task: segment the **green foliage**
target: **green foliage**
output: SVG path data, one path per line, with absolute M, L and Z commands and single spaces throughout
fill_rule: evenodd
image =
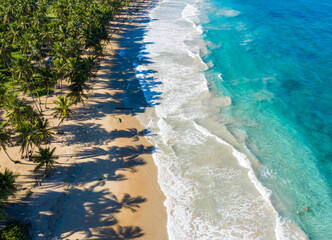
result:
M 6 149 L 6 147 L 11 144 L 11 132 L 7 127 L 7 123 L 5 122 L 0 122 L 0 145 L 5 151 Z
M 11 145 L 12 144 L 11 137 L 12 133 L 7 127 L 7 123 L 5 122 L 0 122 L 0 149 L 2 148 L 5 152 L 9 159 L 14 162 L 9 155 L 6 150 L 7 146 Z
M 16 190 L 15 180 L 17 176 L 18 175 L 13 174 L 13 172 L 12 172 L 6 168 L 4 173 L 0 173 L 0 199 L 6 200 L 4 199 L 6 199 L 10 196 L 14 195 L 14 191 Z
M 53 133 L 47 122 L 40 120 L 43 116 L 42 100 L 46 110 L 48 96 L 53 93 L 58 94 L 57 87 L 61 86 L 61 96 L 55 101 L 54 116 L 60 119 L 59 124 L 71 118 L 74 113 L 71 106 L 83 102 L 88 98 L 87 93 L 90 89 L 89 82 L 96 68 L 94 60 L 103 54 L 102 43 L 108 40 L 107 25 L 117 12 L 129 2 L 124 0 L 28 0 L 0 0 L 0 114 L 5 115 L 5 121 L 0 126 L 0 147 L 14 163 L 18 162 L 11 159 L 6 150 L 13 142 L 21 146 L 21 154 L 31 155 L 34 149 L 48 142 Z M 63 91 L 63 81 L 67 81 L 66 95 L 62 97 Z M 39 97 L 43 95 L 47 96 L 43 99 Z M 29 96 L 28 101 L 24 96 Z
M 55 149 L 41 147 L 42 144 L 48 144 L 53 134 L 52 129 L 47 121 L 42 120 L 43 112 L 40 96 L 46 94 L 45 109 L 48 97 L 60 83 L 62 96 L 62 82 L 67 81 L 69 85 L 67 95 L 58 97 L 56 101 L 53 115 L 59 118 L 61 123 L 66 119 L 70 119 L 74 113 L 72 105 L 82 102 L 86 99 L 89 88 L 89 81 L 95 68 L 95 59 L 102 55 L 102 42 L 108 39 L 107 24 L 128 1 L 118 0 L 18 0 L 0 0 L 0 114 L 5 115 L 5 121 L 0 121 L 0 149 L 5 151 L 9 159 L 15 163 L 19 162 L 11 159 L 6 150 L 13 142 L 20 146 L 22 154 L 31 156 L 36 146 L 40 150 L 32 158 L 37 165 L 35 171 L 45 167 L 45 175 L 53 173 L 58 156 L 54 156 Z M 4 204 L 8 197 L 14 195 L 16 188 L 15 182 L 16 176 L 6 168 L 4 173 L 0 173 L 0 218 L 4 220 L 5 214 L 3 210 Z M 21 240 L 27 239 L 27 226 L 16 221 L 7 224 L 5 228 L 0 231 L 0 239 Z M 137 233 L 136 229 L 120 229 L 119 235 L 125 235 L 129 232 Z M 32 105 L 23 96 L 28 96 L 32 98 Z M 132 204 L 129 199 L 127 204 Z M 82 57 L 87 55 L 93 57 Z M 27 195 L 32 193 L 27 191 Z
M 26 224 L 24 224 L 18 221 L 11 221 L 13 222 L 8 222 L 5 227 L 5 228 L 0 231 L 0 240 L 26 240 L 30 239 L 28 236 L 28 225 Z
M 19 100 L 17 97 L 13 96 L 8 96 L 5 101 L 4 106 L 5 109 L 7 110 L 6 117 L 11 126 L 17 128 L 24 121 L 30 122 L 31 123 L 35 123 L 35 121 L 39 119 L 39 114 L 29 105 L 23 100 Z
M 39 147 L 40 145 L 44 143 L 48 143 L 50 138 L 53 136 L 53 128 L 49 126 L 49 123 L 47 119 L 44 121 L 40 119 L 38 119 L 33 127 L 33 138 L 32 140 L 35 145 Z
M 57 101 L 56 99 L 54 102 L 54 104 L 58 105 L 54 108 L 53 109 L 54 111 L 52 115 L 55 117 L 59 117 L 60 120 L 59 125 L 66 119 L 68 120 L 71 119 L 72 115 L 75 112 L 69 108 L 73 105 L 73 101 L 72 101 L 68 99 L 70 98 L 66 97 L 59 96 Z
M 38 119 L 37 119 L 33 125 L 29 122 L 25 121 L 20 123 L 17 128 L 17 134 L 18 132 L 17 140 L 17 144 L 21 146 L 21 151 L 23 155 L 24 151 L 27 154 L 32 147 L 34 145 L 38 147 L 39 147 L 44 143 L 48 143 L 50 138 L 53 134 L 52 129 L 49 125 L 48 120 L 42 121 L 44 120 Z
M 48 176 L 52 174 L 54 170 L 55 166 L 57 163 L 55 160 L 59 158 L 56 156 L 54 156 L 54 153 L 56 148 L 53 148 L 52 151 L 49 147 L 45 148 L 40 147 L 39 150 L 38 155 L 32 157 L 35 163 L 37 163 L 37 165 L 34 170 L 34 171 L 38 171 L 41 167 L 45 166 L 45 175 Z
M 0 219 L 3 220 L 5 219 L 5 213 L 3 209 L 5 205 L 4 202 L 5 201 L 7 200 L 9 196 L 13 196 L 15 191 L 16 191 L 15 178 L 16 180 L 17 175 L 14 175 L 13 172 L 12 172 L 6 168 L 4 173 L 0 173 Z

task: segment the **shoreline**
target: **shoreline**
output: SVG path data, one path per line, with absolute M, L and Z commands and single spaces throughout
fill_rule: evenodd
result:
M 229 107 L 232 103 L 231 98 L 224 96 L 216 96 L 211 93 L 210 85 L 204 73 L 208 64 L 203 61 L 199 51 L 206 42 L 198 42 L 196 37 L 201 36 L 200 25 L 195 20 L 198 14 L 198 8 L 193 4 L 180 5 L 177 9 L 174 2 L 161 5 L 151 15 L 152 19 L 159 19 L 151 24 L 150 30 L 143 41 L 147 44 L 142 53 L 145 59 L 158 59 L 154 61 L 148 60 L 138 67 L 142 75 L 142 86 L 147 85 L 144 89 L 153 104 L 162 92 L 162 100 L 157 103 L 149 119 L 142 118 L 142 122 L 152 133 L 159 132 L 151 140 L 155 145 L 157 149 L 154 160 L 162 173 L 160 183 L 167 198 L 166 204 L 168 212 L 168 231 L 171 238 L 185 239 L 190 237 L 199 238 L 226 238 L 234 235 L 230 232 L 239 219 L 246 219 L 246 222 L 238 227 L 239 231 L 233 234 L 245 238 L 249 234 L 255 237 L 263 236 L 273 239 L 275 235 L 279 218 L 275 216 L 276 212 L 272 210 L 263 188 L 256 178 L 244 147 L 239 152 L 237 140 L 223 125 L 218 122 L 215 115 L 223 108 Z M 245 228 L 247 223 L 258 227 L 250 231 L 242 233 L 241 228 Z M 235 220 L 231 222 L 220 213 L 225 210 Z M 239 194 L 238 186 L 245 186 L 246 192 Z M 248 207 L 261 210 L 258 212 L 247 212 Z M 223 186 L 225 192 L 218 188 L 216 182 Z M 156 87 L 154 79 L 163 83 Z M 261 231 L 261 227 L 268 229 L 267 233 Z M 192 106 L 196 105 L 204 107 L 199 109 Z M 158 37 L 167 36 L 163 41 Z M 210 156 L 211 152 L 220 157 Z M 207 216 L 217 216 L 212 220 Z M 247 201 L 250 197 L 255 201 Z M 181 62 L 176 57 L 181 56 Z M 233 202 L 235 195 L 237 202 Z M 183 32 L 182 36 L 178 32 Z
M 111 37 L 110 41 L 104 45 L 104 57 L 100 63 L 100 67 L 94 79 L 93 87 L 86 105 L 76 107 L 74 119 L 64 123 L 61 129 L 65 132 L 64 136 L 56 136 L 50 147 L 57 147 L 56 155 L 59 155 L 60 166 L 52 178 L 34 179 L 32 171 L 34 164 L 13 164 L 9 161 L 1 165 L 2 170 L 6 167 L 21 175 L 17 182 L 23 185 L 16 198 L 9 201 L 8 215 L 33 224 L 31 230 L 33 239 L 113 239 L 124 231 L 128 231 L 139 239 L 168 239 L 166 226 L 167 222 L 166 208 L 163 204 L 165 197 L 160 188 L 157 177 L 158 171 L 151 154 L 154 146 L 144 137 L 144 129 L 135 116 L 135 111 L 143 111 L 147 106 L 142 92 L 134 74 L 132 64 L 120 56 L 121 42 L 126 40 L 124 34 L 137 28 L 142 23 L 146 23 L 144 16 L 148 7 L 153 1 L 135 1 L 119 13 L 114 21 L 109 25 L 108 30 Z M 125 95 L 137 100 L 140 107 L 129 112 L 123 99 Z M 33 194 L 29 197 L 23 197 L 29 189 Z M 10 151 L 19 156 L 17 147 Z M 47 110 L 45 115 L 50 118 L 51 111 Z M 128 82 L 133 83 L 128 91 L 127 89 Z M 52 103 L 54 96 L 47 101 Z M 56 121 L 52 119 L 52 125 Z

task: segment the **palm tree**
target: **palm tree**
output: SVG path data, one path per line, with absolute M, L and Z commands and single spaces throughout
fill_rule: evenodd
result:
M 7 95 L 7 89 L 5 85 L 4 84 L 5 80 L 6 82 L 6 78 L 1 72 L 0 75 L 0 113 L 2 108 L 2 107 L 5 102 Z
M 55 58 L 65 59 L 66 55 L 66 51 L 65 46 L 63 43 L 64 42 L 54 42 L 54 44 L 50 47 L 52 48 L 52 52 L 54 53 Z
M 11 39 L 11 43 L 14 44 L 15 44 L 19 41 L 20 41 L 21 38 L 23 33 L 22 34 L 22 29 L 16 24 L 18 23 L 13 23 L 8 27 L 10 27 L 9 31 Z
M 66 66 L 66 64 L 63 58 L 55 58 L 54 60 L 53 58 L 53 63 L 55 67 L 56 71 L 57 78 L 60 78 L 60 82 L 61 94 L 62 96 L 62 80 L 64 75 L 64 71 Z M 55 93 L 58 94 L 56 93 L 57 83 L 55 83 L 55 84 Z
M 61 19 L 65 12 L 66 11 L 66 7 L 64 2 L 60 1 L 56 1 L 55 3 L 51 5 L 52 9 L 52 12 L 57 15 L 58 15 L 58 18 Z
M 34 171 L 38 171 L 41 167 L 45 166 L 45 175 L 48 176 L 53 173 L 55 167 L 54 165 L 58 163 L 54 160 L 58 159 L 58 156 L 54 156 L 53 154 L 54 154 L 56 148 L 55 147 L 51 150 L 50 151 L 50 147 L 44 148 L 40 147 L 39 150 L 38 155 L 32 157 L 35 163 L 37 163 L 37 165 L 34 170 Z
M 67 59 L 66 62 L 64 70 L 64 76 L 66 77 L 70 77 L 68 78 L 73 79 L 78 73 L 81 69 L 81 67 L 82 65 L 77 57 L 71 57 Z
M 17 176 L 18 175 L 14 175 L 10 170 L 6 168 L 4 173 L 1 173 L 0 171 L 0 199 L 6 199 L 10 196 L 14 195 L 14 193 L 16 189 L 15 180 Z
M 73 100 L 74 104 L 76 104 L 80 102 L 83 102 L 84 98 L 88 98 L 88 96 L 83 92 L 88 89 L 89 91 L 90 87 L 87 83 L 91 75 L 91 72 L 93 64 L 92 58 L 87 58 L 89 59 L 78 59 L 78 61 L 74 62 L 68 62 L 72 64 L 75 63 L 75 64 L 76 65 L 71 67 L 71 73 L 70 77 L 71 83 L 69 86 L 70 93 L 69 91 L 68 97 Z
M 33 142 L 35 145 L 39 147 L 42 143 L 48 143 L 50 138 L 53 134 L 52 129 L 54 128 L 49 127 L 49 123 L 47 119 L 44 121 L 43 121 L 40 119 L 38 119 L 34 127 Z
M 62 23 L 64 24 L 59 24 L 58 26 L 57 33 L 57 37 L 60 41 L 64 41 L 68 36 L 69 38 L 69 30 L 67 28 L 66 23 Z
M 33 64 L 27 59 L 23 58 L 19 58 L 16 62 L 15 69 L 18 80 L 18 81 L 22 81 L 23 80 L 27 82 L 28 82 L 28 78 L 29 79 L 33 76 L 34 70 Z
M 40 76 L 43 81 L 44 86 L 46 90 L 47 94 L 45 102 L 45 108 L 47 108 L 46 103 L 47 105 L 47 100 L 49 96 L 49 92 L 50 86 L 52 86 L 56 80 L 55 80 L 53 72 L 48 68 L 44 66 L 40 68 L 39 67 L 38 72 Z
M 8 146 L 12 144 L 11 139 L 11 131 L 6 128 L 7 127 L 7 123 L 3 122 L 1 123 L 0 124 L 0 145 L 8 157 L 12 162 L 16 163 L 19 161 L 15 161 L 11 158 L 6 149 L 7 147 Z
M 17 190 L 15 183 L 15 178 L 16 180 L 17 175 L 14 175 L 13 172 L 12 172 L 6 168 L 4 173 L 0 173 L 0 218 L 1 220 L 5 220 L 6 213 L 5 213 L 3 209 L 5 206 L 4 201 L 6 201 L 7 200 L 9 196 L 13 196 L 15 191 Z
M 31 42 L 31 49 L 30 58 L 38 62 L 39 62 L 45 57 L 42 49 L 42 43 L 40 39 L 36 39 Z
M 79 45 L 77 41 L 71 37 L 70 37 L 66 39 L 64 43 L 65 43 L 66 58 L 67 57 L 77 57 L 79 54 Z
M 57 117 L 59 116 L 60 121 L 58 125 L 58 126 L 66 119 L 68 120 L 72 118 L 72 114 L 76 113 L 72 110 L 70 108 L 73 104 L 73 102 L 66 97 L 60 96 L 59 96 L 57 101 L 56 99 L 53 103 L 57 105 L 53 110 L 55 110 L 52 115 L 55 117 Z
M 31 22 L 30 20 L 32 27 L 39 29 L 42 27 L 45 22 L 44 16 L 40 14 L 36 14 L 31 18 Z
M 73 102 L 75 104 L 82 102 L 84 103 L 84 98 L 87 99 L 88 97 L 84 92 L 84 90 L 86 90 L 90 89 L 89 85 L 85 82 L 87 81 L 86 76 L 80 75 L 69 85 L 69 87 L 70 93 L 69 91 L 68 96 Z
M 30 93 L 34 101 L 36 107 L 39 112 L 41 113 L 41 109 L 39 104 L 38 106 L 38 101 L 36 101 L 36 99 L 34 95 L 34 91 L 33 92 L 32 85 L 33 85 L 31 81 L 34 72 L 34 68 L 32 64 L 29 60 L 22 58 L 21 58 L 16 61 L 15 70 L 15 72 L 17 76 L 19 82 L 23 83 L 23 85 L 26 85 L 26 91 L 27 89 Z M 35 93 L 37 94 L 38 100 L 39 98 L 38 91 L 35 91 Z
M 0 61 L 3 62 L 10 72 L 12 77 L 12 91 L 14 91 L 14 78 L 12 70 L 9 64 L 12 60 L 12 56 L 11 54 L 13 50 L 12 46 L 5 41 L 3 36 L 0 36 Z
M 20 152 L 21 150 L 22 156 L 25 152 L 25 157 L 28 157 L 29 153 L 30 149 L 32 149 L 33 143 L 34 131 L 33 126 L 29 123 L 25 121 L 23 122 L 21 122 L 17 129 L 18 136 L 17 137 L 17 145 L 20 145 L 21 147 Z
M 41 34 L 42 41 L 46 44 L 47 50 L 49 50 L 50 46 L 52 43 L 54 39 L 54 33 L 52 29 L 52 25 L 50 24 L 45 24 L 43 27 Z
M 12 10 L 9 6 L 3 5 L 2 5 L 0 10 L 1 14 L 1 19 L 2 17 L 1 21 L 4 23 L 9 23 L 13 20 L 14 16 L 13 9 Z
M 13 127 L 20 124 L 23 120 L 23 117 L 27 111 L 27 107 L 28 105 L 23 101 L 16 99 L 18 98 L 14 96 L 10 96 L 11 97 L 8 97 L 6 103 L 5 101 L 4 107 L 7 111 L 6 117 L 8 118 L 8 122 L 10 122 Z
M 40 118 L 36 120 L 34 124 L 24 121 L 26 122 L 21 122 L 21 123 L 17 128 L 18 135 L 17 138 L 17 144 L 21 146 L 21 150 L 22 154 L 26 153 L 26 157 L 31 155 L 34 151 L 35 146 L 39 147 L 44 143 L 48 143 L 50 138 L 53 134 L 52 129 L 54 128 L 50 127 L 49 128 L 49 124 L 48 119 L 44 121 Z
M 22 35 L 20 39 L 19 46 L 20 53 L 23 55 L 27 54 L 31 49 L 31 34 L 23 30 L 24 33 Z M 20 25 L 22 29 L 27 28 L 21 23 Z
M 17 97 L 13 96 L 8 96 L 5 101 L 4 108 L 7 110 L 6 117 L 10 123 L 12 127 L 16 127 L 20 125 L 20 123 L 24 121 L 28 121 L 31 123 L 35 123 L 35 122 L 39 117 L 38 113 L 36 113 L 32 107 L 22 100 L 17 99 Z

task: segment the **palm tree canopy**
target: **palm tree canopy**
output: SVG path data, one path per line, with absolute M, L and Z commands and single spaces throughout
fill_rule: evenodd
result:
M 18 81 L 29 81 L 32 76 L 34 72 L 34 68 L 31 62 L 31 61 L 28 60 L 24 58 L 19 58 L 15 63 L 15 67 L 14 65 L 16 75 L 18 79 Z
M 0 61 L 6 64 L 13 59 L 11 54 L 13 50 L 12 46 L 6 42 L 2 37 L 0 40 Z
M 58 156 L 54 156 L 55 148 L 56 150 L 55 146 L 51 151 L 50 147 L 44 148 L 40 147 L 39 150 L 40 151 L 36 153 L 39 155 L 32 157 L 33 161 L 38 164 L 37 165 L 34 170 L 34 171 L 38 171 L 41 167 L 45 166 L 45 171 L 46 175 L 49 175 L 54 168 L 54 165 L 58 163 L 54 160 L 58 159 Z
M 33 141 L 34 131 L 33 126 L 29 123 L 25 121 L 20 123 L 17 129 L 18 134 L 17 139 L 17 144 L 21 146 L 21 151 L 23 154 L 26 150 L 27 152 L 30 146 L 31 148 Z
M 5 122 L 1 122 L 0 125 L 0 145 L 5 151 L 6 149 L 6 147 L 11 144 L 11 134 L 10 130 L 5 127 L 7 127 L 7 123 Z
M 59 117 L 60 121 L 60 124 L 65 119 L 69 120 L 74 112 L 74 111 L 69 108 L 73 105 L 73 102 L 66 97 L 60 96 L 59 95 L 58 100 L 56 100 L 55 99 L 54 104 L 58 105 L 52 110 L 55 110 L 52 115 L 55 117 Z
M 33 129 L 34 130 L 33 139 L 32 138 L 33 143 L 37 146 L 39 146 L 43 143 L 47 143 L 52 136 L 53 134 L 52 129 L 53 131 L 53 128 L 49 126 L 49 123 L 47 119 L 44 121 L 40 119 L 38 119 Z
M 16 190 L 15 180 L 17 176 L 18 175 L 14 175 L 13 172 L 12 172 L 6 168 L 4 173 L 0 173 L 0 198 L 1 200 L 5 200 L 10 196 L 14 195 L 14 191 Z
M 7 88 L 4 83 L 5 83 L 6 79 L 5 75 L 1 73 L 0 74 L 0 112 L 1 110 L 2 106 L 5 102 L 7 95 Z
M 39 117 L 38 113 L 36 113 L 32 107 L 28 105 L 25 101 L 21 100 L 14 96 L 10 96 L 6 98 L 6 101 L 4 105 L 4 108 L 8 111 L 6 115 L 8 122 L 10 122 L 13 127 L 17 127 L 22 121 L 28 121 L 32 123 L 34 123 Z

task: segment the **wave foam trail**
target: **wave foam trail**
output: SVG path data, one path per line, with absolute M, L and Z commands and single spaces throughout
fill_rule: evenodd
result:
M 241 12 L 235 10 L 229 9 L 222 9 L 218 11 L 217 14 L 217 15 L 221 15 L 227 17 L 233 17 L 238 16 Z

